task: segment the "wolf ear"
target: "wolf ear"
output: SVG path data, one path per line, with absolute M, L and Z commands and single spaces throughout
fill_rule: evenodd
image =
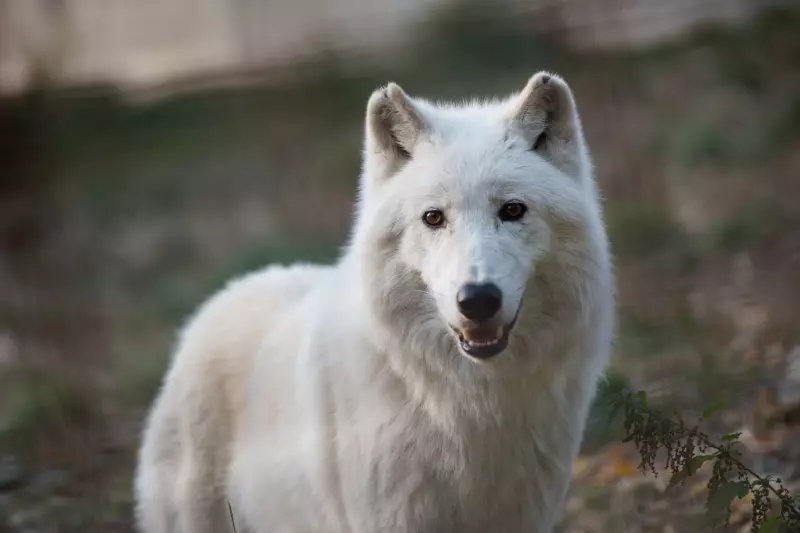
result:
M 514 102 L 512 112 L 512 127 L 520 132 L 527 142 L 530 149 L 570 176 L 580 179 L 587 170 L 588 160 L 581 124 L 570 88 L 563 79 L 556 75 L 546 72 L 539 72 L 532 77 Z
M 386 177 L 397 170 L 405 162 L 412 159 L 415 145 L 419 137 L 427 128 L 420 107 L 396 83 L 389 83 L 386 87 L 375 91 L 368 100 L 366 122 L 365 155 L 369 163 L 371 159 L 378 159 L 370 162 L 378 166 L 372 170 Z

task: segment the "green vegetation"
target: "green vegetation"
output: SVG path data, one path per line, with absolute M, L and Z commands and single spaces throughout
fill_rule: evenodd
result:
M 96 411 L 89 389 L 64 373 L 37 371 L 20 371 L 15 377 L 9 390 L 4 392 L 3 426 L 0 430 L 0 442 L 21 453 L 29 454 L 36 451 L 37 444 L 50 439 L 59 439 L 64 433 L 84 427 L 92 421 Z
M 735 253 L 750 249 L 765 241 L 776 233 L 787 227 L 791 227 L 792 223 L 788 214 L 783 211 L 780 206 L 772 203 L 762 203 L 744 207 L 738 214 L 734 215 L 723 221 L 712 235 L 713 242 L 720 251 L 727 253 Z
M 612 409 L 609 421 L 613 420 L 619 412 L 623 412 L 624 441 L 634 443 L 641 457 L 640 470 L 657 475 L 663 469 L 672 473 L 667 491 L 693 477 L 707 464 L 711 467 L 710 475 L 706 476 L 708 524 L 713 527 L 729 523 L 732 502 L 750 495 L 752 499 L 752 533 L 789 533 L 800 529 L 800 496 L 791 493 L 780 480 L 768 475 L 761 475 L 749 468 L 742 460 L 740 432 L 727 433 L 715 440 L 701 429 L 701 424 L 726 407 L 724 401 L 705 408 L 697 424 L 688 424 L 679 414 L 667 413 L 649 404 L 645 391 L 632 392 L 624 391 L 615 396 L 610 403 Z
M 732 158 L 734 151 L 731 145 L 731 141 L 723 129 L 712 122 L 704 120 L 696 120 L 685 123 L 677 129 L 671 150 L 671 159 L 677 161 L 682 168 L 690 169 L 706 163 L 714 163 L 718 164 L 728 161 Z
M 606 212 L 606 222 L 614 253 L 617 257 L 627 258 L 631 257 L 640 258 L 660 252 L 674 253 L 679 248 L 686 246 L 688 242 L 679 225 L 673 221 L 669 214 L 659 210 L 642 206 L 621 204 L 611 206 Z

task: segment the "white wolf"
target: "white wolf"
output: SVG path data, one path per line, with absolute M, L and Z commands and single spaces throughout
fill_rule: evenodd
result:
M 541 72 L 532 77 L 524 89 L 504 100 L 440 106 L 409 96 L 393 83 L 373 93 L 367 107 L 363 173 L 356 219 L 348 246 L 335 266 L 271 267 L 234 282 L 204 305 L 183 332 L 178 350 L 147 423 L 136 479 L 138 525 L 146 533 L 218 533 L 232 531 L 262 533 L 547 533 L 558 519 L 590 404 L 608 357 L 613 331 L 613 276 L 600 204 L 577 111 L 569 88 L 557 75 Z

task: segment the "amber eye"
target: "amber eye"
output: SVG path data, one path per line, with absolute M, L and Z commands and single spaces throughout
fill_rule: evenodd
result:
M 522 218 L 522 216 L 527 212 L 527 207 L 522 203 L 515 201 L 510 201 L 503 205 L 498 214 L 499 218 L 503 221 L 516 221 Z
M 439 227 L 444 224 L 445 219 L 444 214 L 439 210 L 434 209 L 424 212 L 423 219 L 424 223 L 430 227 Z

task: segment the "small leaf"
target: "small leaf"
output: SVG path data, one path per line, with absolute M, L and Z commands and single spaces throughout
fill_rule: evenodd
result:
M 614 420 L 622 407 L 622 403 L 616 401 L 611 403 L 611 407 L 607 421 L 608 424 L 611 424 Z
M 738 439 L 741 436 L 742 432 L 738 432 L 734 433 L 730 433 L 726 434 L 721 437 L 721 440 L 727 442 L 734 441 Z
M 707 505 L 709 512 L 715 515 L 727 514 L 731 504 L 734 499 L 743 499 L 750 491 L 750 487 L 749 483 L 742 481 L 725 483 L 720 485 L 709 494 Z
M 778 533 L 781 527 L 789 524 L 783 519 L 780 517 L 774 516 L 768 518 L 762 522 L 760 533 Z
M 647 400 L 647 395 L 646 391 L 641 390 L 637 392 L 637 395 L 641 403 L 642 407 L 646 409 L 648 407 Z
M 719 402 L 705 409 L 702 414 L 702 419 L 707 419 L 711 415 L 716 412 L 724 408 L 728 404 L 725 402 Z
M 689 477 L 695 474 L 704 463 L 717 457 L 714 455 L 699 455 L 691 458 L 682 469 L 673 475 L 668 483 L 667 490 L 682 482 Z
M 670 480 L 666 490 L 668 490 L 684 481 L 689 475 L 688 473 L 688 469 L 684 468 L 673 475 Z

